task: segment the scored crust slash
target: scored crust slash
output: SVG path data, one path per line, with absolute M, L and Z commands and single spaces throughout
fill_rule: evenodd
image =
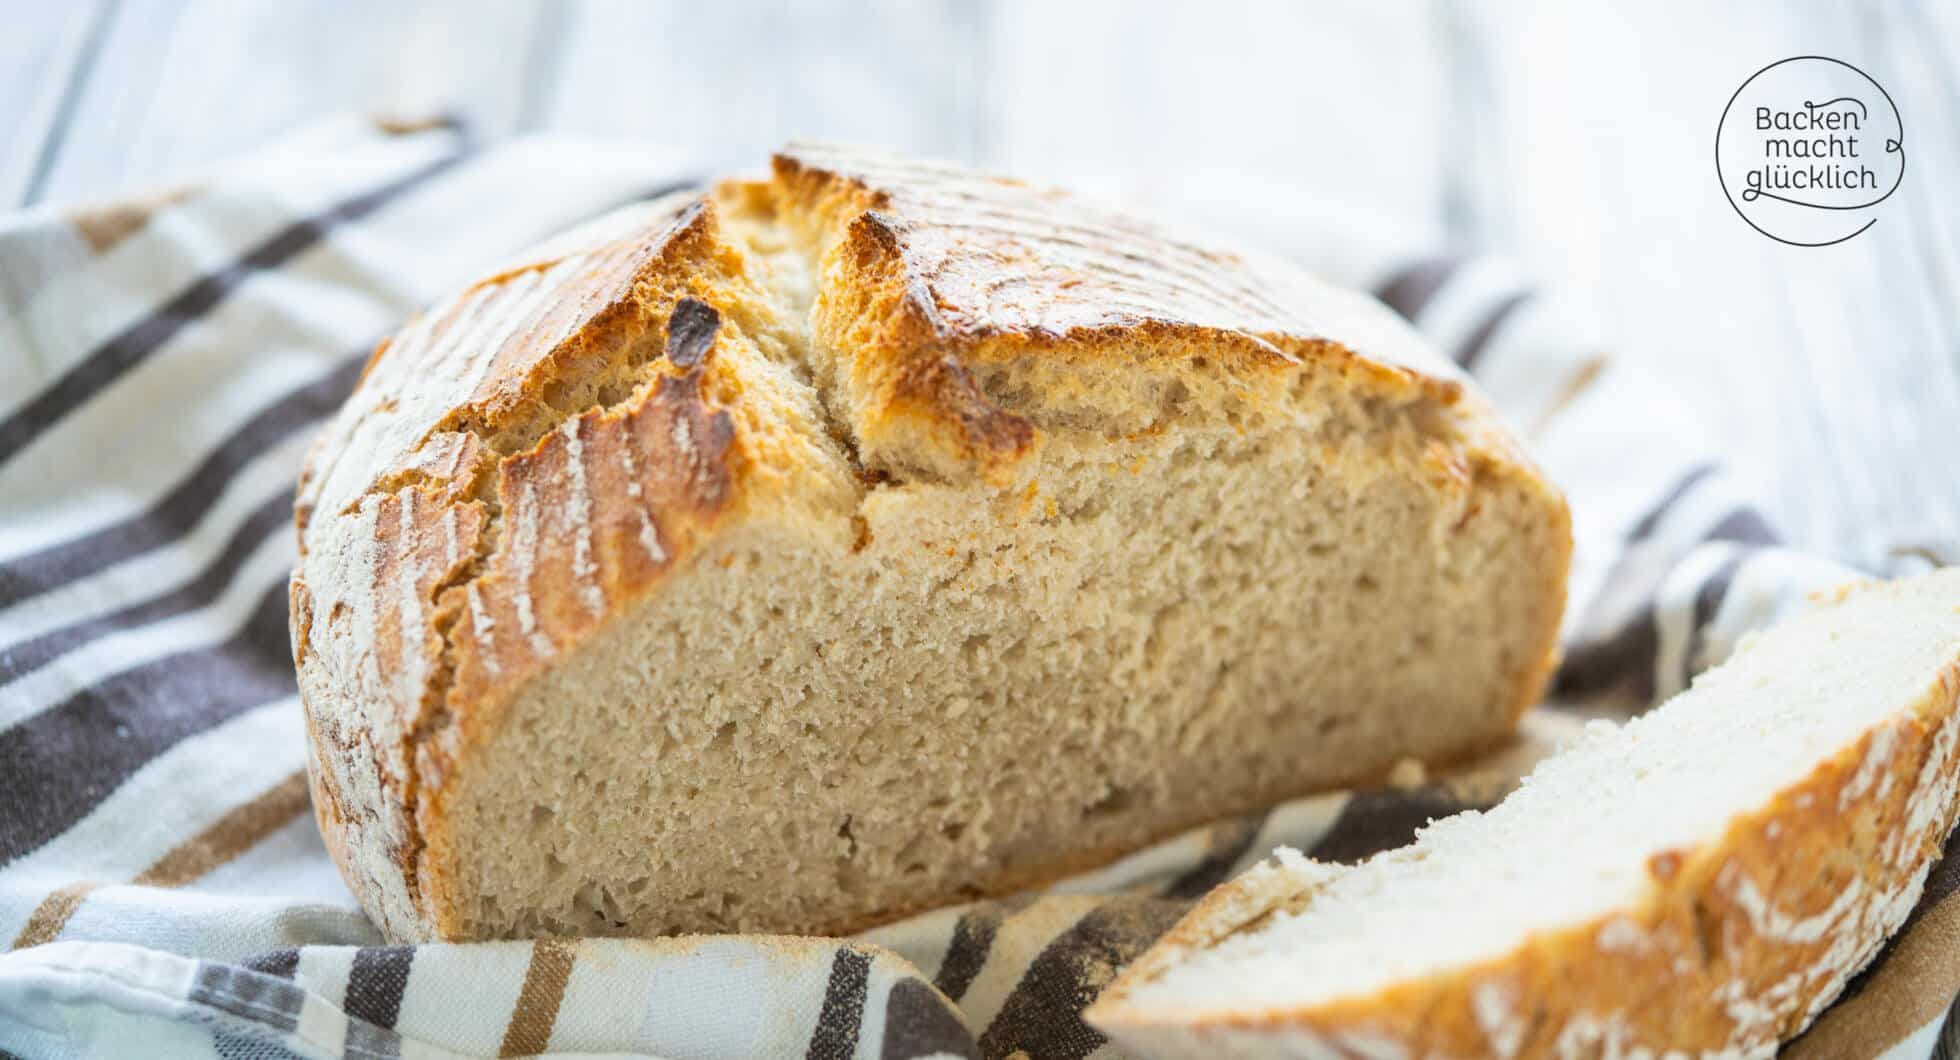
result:
M 1466 379 L 1382 305 L 1251 250 L 1192 240 L 1051 190 L 880 153 L 805 145 L 778 154 L 770 176 L 636 206 L 582 229 L 429 307 L 378 350 L 356 392 L 313 449 L 298 494 L 302 554 L 291 600 L 317 815 L 336 862 L 378 925 L 398 941 L 719 931 L 836 932 L 1081 871 L 1195 824 L 1382 773 L 1402 758 L 1441 764 L 1501 742 L 1544 686 L 1563 604 L 1571 535 L 1566 506 Z

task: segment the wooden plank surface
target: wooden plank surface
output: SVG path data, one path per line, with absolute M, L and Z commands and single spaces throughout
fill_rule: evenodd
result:
M 630 3 L 585 1 L 557 7 L 555 78 L 533 124 L 582 133 L 653 138 L 699 151 L 711 166 L 760 167 L 771 150 L 790 137 L 905 143 L 919 152 L 965 159 L 977 155 L 979 109 L 977 8 L 954 0 L 843 0 L 835 4 L 726 5 L 674 2 Z
M 1953 317 L 1960 218 L 1946 178 L 1960 166 L 1960 104 L 1938 70 L 1953 63 L 1955 39 L 1926 33 L 1906 5 L 1877 10 L 1817 4 L 1797 17 L 1787 4 L 1661 5 L 1583 11 L 1556 4 L 1531 18 L 1481 17 L 1472 28 L 1495 84 L 1493 159 L 1503 176 L 1479 183 L 1485 240 L 1585 298 L 1620 351 L 1680 380 L 1679 398 L 1703 422 L 1714 424 L 1742 476 L 1766 484 L 1774 521 L 1801 545 L 1876 565 L 1895 549 L 1960 536 L 1960 480 L 1939 456 L 1960 446 L 1960 328 Z M 1870 232 L 1835 247 L 1791 247 L 1764 238 L 1737 219 L 1718 186 L 1710 150 L 1721 106 L 1753 71 L 1781 57 L 1836 54 L 1868 71 L 1893 95 L 1907 125 L 1913 173 Z M 1587 86 L 1592 92 L 1551 91 L 1552 86 Z
M 652 139 L 696 149 L 711 166 L 754 166 L 778 142 L 795 136 L 877 141 L 1056 181 L 1245 236 L 1284 253 L 1312 246 L 1329 219 L 1365 226 L 1396 246 L 1450 246 L 1510 255 L 1561 289 L 1623 356 L 1679 379 L 1678 400 L 1715 429 L 1740 473 L 1766 486 L 1772 516 L 1796 543 L 1872 565 L 1916 543 L 1960 544 L 1960 481 L 1943 459 L 1960 447 L 1960 199 L 1947 190 L 1960 172 L 1960 6 L 1936 3 L 1585 6 L 1297 4 L 1252 0 L 1207 3 L 855 0 L 751 6 L 586 0 L 557 4 L 311 0 L 263 6 L 238 0 L 108 0 L 51 6 L 15 0 L 0 51 L 0 203 L 83 200 L 166 182 L 328 113 L 462 107 L 491 133 L 537 128 Z M 1722 104 L 1747 75 L 1777 57 L 1834 54 L 1865 68 L 1892 93 L 1907 124 L 1912 173 L 1871 232 L 1835 248 L 1791 248 L 1763 239 L 1731 213 L 1713 171 L 1710 147 Z
M 1445 99 L 1442 27 L 1427 8 L 1410 5 L 1305 5 L 1243 0 L 1217 0 L 1204 4 L 1142 4 L 1109 0 L 1075 5 L 1021 0 L 991 7 L 987 26 L 985 151 L 979 162 L 1139 205 L 1163 215 L 1250 238 L 1279 253 L 1298 248 L 1329 220 L 1367 216 L 1393 241 L 1433 243 L 1441 238 L 1442 128 Z
M 139 188 L 176 182 L 196 170 L 322 117 L 352 110 L 415 113 L 459 105 L 491 134 L 515 127 L 531 83 L 526 45 L 550 11 L 549 5 L 491 4 L 403 4 L 382 0 L 263 4 L 234 0 L 128 0 L 117 7 L 91 73 L 77 94 L 69 128 L 50 161 L 41 197 L 64 201 L 93 200 Z
M 70 129 L 73 102 L 92 70 L 102 38 L 111 23 L 113 11 L 107 0 L 62 4 L 12 4 L 5 9 L 6 32 L 0 32 L 0 144 L 8 145 L 0 154 L 0 206 L 34 200 L 45 182 L 49 162 Z

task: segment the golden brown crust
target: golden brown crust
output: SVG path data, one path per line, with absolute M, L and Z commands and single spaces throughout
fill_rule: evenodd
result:
M 871 464 L 883 459 L 949 478 L 971 473 L 1002 486 L 1039 444 L 1039 430 L 973 382 L 982 368 L 1033 359 L 1117 362 L 1158 371 L 1223 371 L 1266 388 L 1304 365 L 1339 373 L 1355 386 L 1398 402 L 1421 400 L 1448 409 L 1464 394 L 1464 377 L 1373 299 L 1327 286 L 1292 267 L 1251 252 L 1198 242 L 1121 214 L 1095 208 L 1060 192 L 871 151 L 795 144 L 774 158 L 777 207 L 823 257 L 825 275 L 813 322 L 823 342 L 843 354 L 842 379 L 852 398 L 855 433 Z M 1481 408 L 1463 424 L 1492 455 L 1529 467 L 1505 431 L 1484 428 Z
M 797 143 L 774 157 L 775 180 L 823 226 L 844 234 L 859 265 L 896 256 L 903 268 L 898 283 L 941 341 L 965 344 L 1005 336 L 1070 340 L 1116 350 L 1140 329 L 1166 329 L 1282 364 L 1301 360 L 1299 345 L 1330 340 L 1364 350 L 1373 362 L 1454 386 L 1462 376 L 1427 348 L 1404 337 L 1376 344 L 1350 343 L 1346 332 L 1387 327 L 1378 303 L 1321 284 L 1299 271 L 1250 252 L 1195 241 L 1126 215 L 1096 208 L 1062 192 L 863 149 Z
M 338 749 L 314 766 L 322 826 L 344 874 L 391 936 L 441 935 L 453 915 L 440 865 L 447 852 L 440 792 L 449 768 L 521 682 L 657 581 L 736 498 L 742 466 L 729 414 L 703 396 L 721 316 L 691 292 L 714 289 L 713 209 L 697 201 L 640 237 L 505 270 L 434 308 L 376 351 L 362 384 L 307 465 L 297 509 L 304 558 L 292 604 L 296 655 L 315 744 Z M 551 402 L 632 355 L 639 335 L 661 335 L 678 305 L 687 326 L 651 379 L 616 404 L 565 417 Z
M 526 682 L 648 594 L 737 513 L 791 488 L 777 470 L 798 457 L 749 418 L 743 380 L 714 355 L 718 341 L 752 341 L 763 293 L 724 216 L 764 209 L 801 230 L 822 259 L 811 317 L 814 342 L 839 358 L 835 380 L 850 455 L 869 478 L 900 471 L 1009 487 L 1044 441 L 1032 415 L 994 391 L 1000 366 L 1031 360 L 1112 363 L 1242 382 L 1251 400 L 1275 401 L 1302 366 L 1334 372 L 1384 401 L 1430 409 L 1467 495 L 1502 479 L 1557 499 L 1451 368 L 1378 305 L 1255 255 L 1207 247 L 1038 188 L 860 153 L 796 147 L 776 159 L 774 180 L 656 204 L 634 215 L 637 229 L 608 225 L 485 278 L 424 313 L 377 347 L 353 396 L 306 461 L 295 509 L 303 560 L 292 603 L 296 661 L 314 743 L 321 822 L 342 872 L 391 938 L 441 938 L 457 929 L 446 785 L 457 763 L 496 731 L 503 707 Z M 1546 663 L 1522 660 L 1517 708 L 1536 696 Z M 1556 606 L 1544 619 L 1546 653 L 1557 626 Z
M 887 414 L 895 418 L 917 417 L 943 422 L 961 460 L 988 469 L 992 478 L 1002 478 L 994 469 L 1010 467 L 1031 452 L 1036 440 L 1035 428 L 1028 420 L 1003 409 L 987 398 L 970 371 L 950 355 L 910 361 L 897 373 L 888 399 Z
M 1809 1023 L 1903 921 L 1954 823 L 1956 786 L 1960 786 L 1960 664 L 1949 664 L 1917 708 L 1844 749 L 1760 810 L 1737 818 L 1719 840 L 1698 849 L 1660 852 L 1648 863 L 1653 885 L 1648 903 L 1574 928 L 1531 937 L 1504 959 L 1399 984 L 1366 998 L 1308 1007 L 1204 1016 L 1146 1011 L 1126 1001 L 1128 990 L 1192 950 L 1205 948 L 1297 889 L 1256 873 L 1215 892 L 1116 984 L 1088 1016 L 1099 1026 L 1176 1043 L 1162 1054 L 1257 1055 L 1262 1049 L 1322 1047 L 1333 1056 L 1357 1042 L 1368 1042 L 1383 1055 L 1540 1057 L 1654 1055 L 1766 1055 Z

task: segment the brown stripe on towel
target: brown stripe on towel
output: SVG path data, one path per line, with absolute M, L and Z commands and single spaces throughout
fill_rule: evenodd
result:
M 544 1053 L 548 1045 L 576 957 L 577 939 L 544 938 L 535 941 L 523 983 L 499 1050 L 500 1058 Z
M 231 811 L 167 853 L 131 881 L 139 885 L 173 887 L 190 883 L 238 856 L 306 810 L 309 796 L 304 771 L 294 773 L 261 795 Z M 37 906 L 11 948 L 18 949 L 55 940 L 87 895 L 105 884 L 100 882 L 80 881 L 55 890 Z
M 124 200 L 101 206 L 84 207 L 68 214 L 66 219 L 95 254 L 101 254 L 142 229 L 161 211 L 186 199 L 197 189 L 193 186 L 184 186 L 137 198 Z
M 21 949 L 52 941 L 56 938 L 88 894 L 105 885 L 98 881 L 79 881 L 65 885 L 50 893 L 33 911 L 23 929 L 12 943 L 12 949 Z
M 1527 432 L 1531 435 L 1539 435 L 1566 409 L 1572 405 L 1599 377 L 1607 366 L 1609 359 L 1606 355 L 1601 354 L 1588 359 L 1571 374 L 1540 413 Z
M 132 881 L 140 886 L 178 887 L 193 882 L 245 852 L 309 808 L 309 794 L 304 770 L 295 772 L 253 800 L 235 808 L 168 853 Z
M 377 129 L 390 136 L 400 136 L 441 129 L 449 129 L 468 132 L 467 123 L 461 114 L 449 111 L 437 111 L 430 113 L 400 114 L 371 113 L 367 118 Z

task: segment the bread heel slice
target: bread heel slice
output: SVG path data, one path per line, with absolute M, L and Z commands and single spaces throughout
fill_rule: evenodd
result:
M 1435 822 L 1409 846 L 1349 867 L 1321 865 L 1287 849 L 1211 895 L 1117 980 L 1085 1017 L 1123 1046 L 1143 1056 L 1768 1056 L 1817 1017 L 1910 914 L 1955 819 L 1960 769 L 1960 567 L 1907 580 L 1850 587 L 1745 646 L 1687 691 L 1623 728 L 1595 722 L 1581 742 L 1541 764 L 1499 807 Z

